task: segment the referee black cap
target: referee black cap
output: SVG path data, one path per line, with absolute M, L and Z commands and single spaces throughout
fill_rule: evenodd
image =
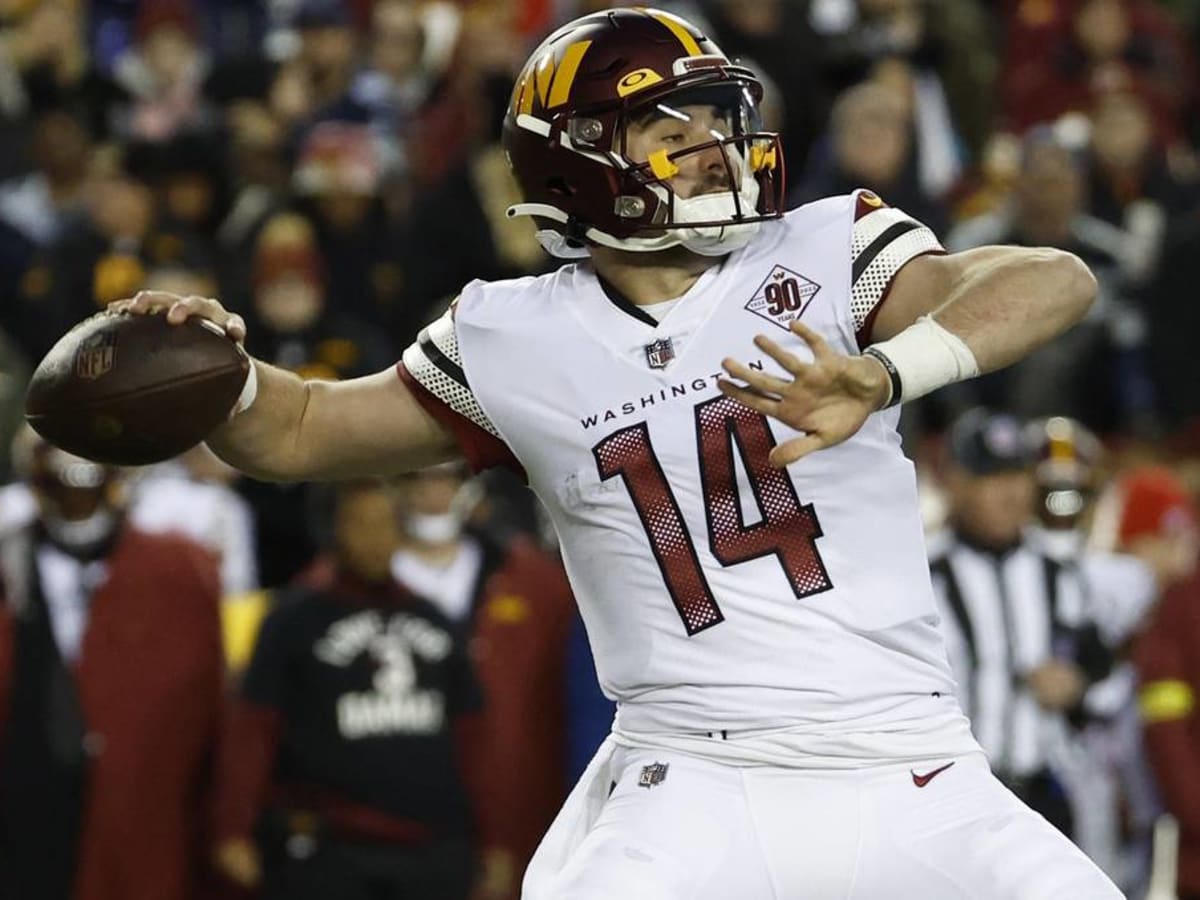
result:
M 953 423 L 949 435 L 949 452 L 953 463 L 975 475 L 986 475 L 1026 469 L 1032 464 L 1032 455 L 1023 434 L 1023 422 L 1010 414 L 993 412 L 983 408 L 975 408 L 964 413 Z

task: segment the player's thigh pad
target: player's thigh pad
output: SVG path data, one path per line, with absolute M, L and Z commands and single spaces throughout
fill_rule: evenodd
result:
M 743 789 L 742 770 L 676 753 L 616 748 L 606 766 L 590 767 L 546 836 L 525 876 L 522 900 L 736 900 L 770 900 L 773 895 Z M 612 791 L 597 805 L 586 800 L 595 799 L 597 787 Z
M 1121 900 L 1118 888 L 1065 836 L 1022 803 L 991 774 L 982 756 L 959 757 L 952 766 L 919 788 L 911 773 L 923 774 L 944 764 L 944 760 L 909 768 L 883 770 L 870 776 L 863 786 L 863 841 L 850 900 L 888 900 L 911 897 L 929 900 Z

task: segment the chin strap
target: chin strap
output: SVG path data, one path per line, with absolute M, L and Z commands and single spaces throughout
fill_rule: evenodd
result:
M 587 258 L 590 254 L 586 246 L 574 246 L 567 239 L 565 235 L 555 229 L 538 229 L 534 235 L 542 247 L 550 256 L 561 259 L 578 259 Z M 511 206 L 505 212 L 510 219 L 522 216 L 534 216 L 565 224 L 570 220 L 567 215 L 556 207 L 547 204 L 533 203 L 524 203 Z
M 585 239 L 593 244 L 630 252 L 656 252 L 681 245 L 701 255 L 721 256 L 745 246 L 758 230 L 760 223 L 738 223 L 703 229 L 673 228 L 654 238 L 628 238 L 620 239 L 593 227 L 584 232 Z M 586 246 L 573 246 L 561 232 L 553 229 L 539 229 L 535 235 L 539 243 L 548 254 L 558 259 L 581 259 L 591 256 Z M 547 204 L 523 203 L 509 207 L 506 211 L 507 217 L 534 216 L 565 224 L 570 218 L 556 207 Z M 693 234 L 702 231 L 716 234 Z
M 534 203 L 521 203 L 508 207 L 506 214 L 510 219 L 522 216 L 535 216 L 545 218 L 565 225 L 570 217 L 557 207 L 548 204 Z

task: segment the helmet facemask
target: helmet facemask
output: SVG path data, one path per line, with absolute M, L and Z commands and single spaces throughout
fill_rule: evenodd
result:
M 631 108 L 618 119 L 616 149 L 627 169 L 624 180 L 651 192 L 661 203 L 643 233 L 622 242 L 625 249 L 650 251 L 680 245 L 702 255 L 722 255 L 749 243 L 763 218 L 758 211 L 762 188 L 757 173 L 778 165 L 777 137 L 762 132 L 756 103 L 746 86 L 735 81 L 679 89 Z M 618 198 L 618 214 L 626 195 Z M 635 212 L 638 202 L 629 200 Z

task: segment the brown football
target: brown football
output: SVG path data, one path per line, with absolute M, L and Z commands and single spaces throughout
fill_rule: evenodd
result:
M 227 418 L 239 395 L 249 371 L 249 357 L 214 323 L 194 318 L 174 326 L 163 315 L 99 314 L 79 323 L 56 343 L 35 370 L 26 393 L 26 419 L 39 434 L 62 449 L 95 461 L 119 465 L 141 465 L 165 460 L 197 444 Z

